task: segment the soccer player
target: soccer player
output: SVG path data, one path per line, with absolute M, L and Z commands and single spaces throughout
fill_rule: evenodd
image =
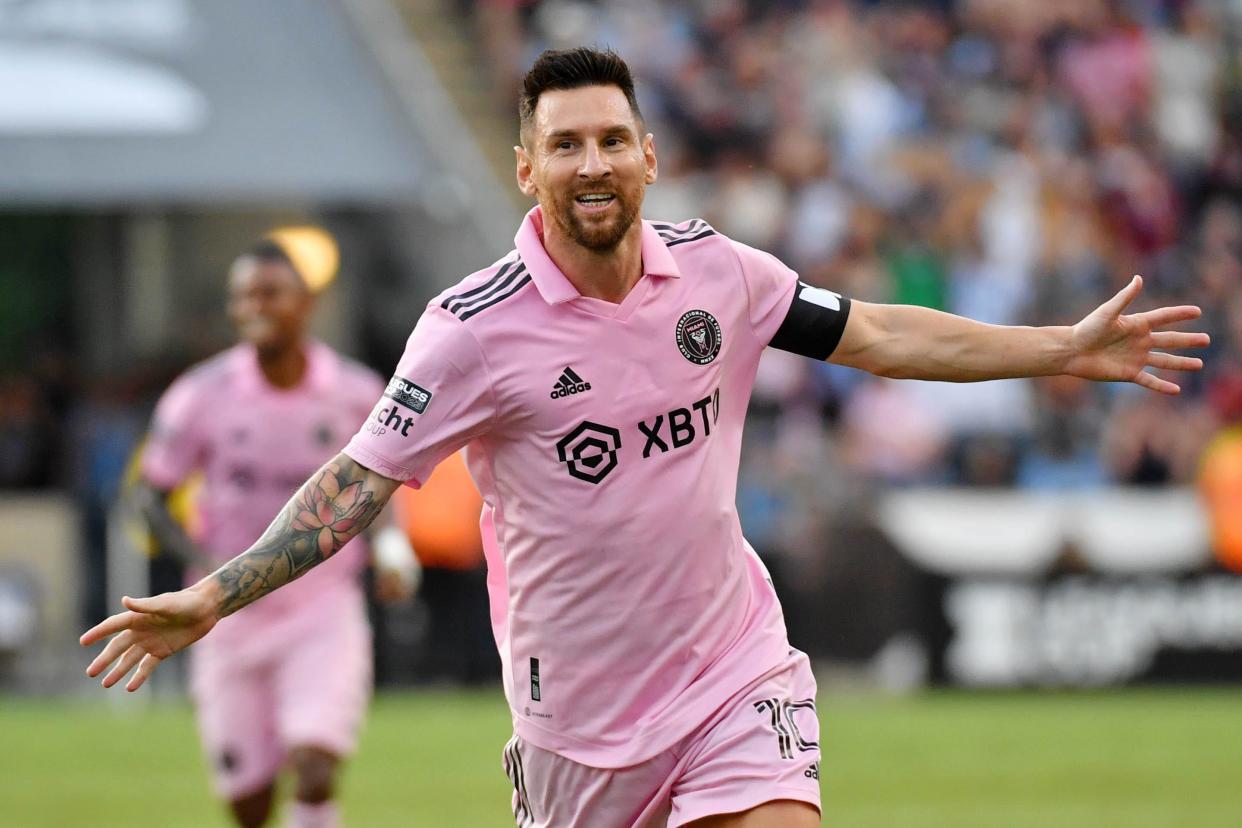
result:
M 806 656 L 789 646 L 780 606 L 760 561 L 742 537 L 734 501 L 743 419 L 760 355 L 768 345 L 887 376 L 959 381 L 1066 373 L 1097 380 L 1132 381 L 1158 392 L 1177 393 L 1179 387 L 1143 368 L 1197 370 L 1200 360 L 1153 350 L 1205 346 L 1206 335 L 1162 330 L 1199 314 L 1192 306 L 1122 314 L 1142 288 L 1138 278 L 1075 326 L 1038 328 L 987 325 L 927 309 L 862 303 L 803 283 L 774 257 L 726 238 L 701 220 L 670 224 L 639 219 L 645 188 L 657 179 L 656 145 L 644 128 L 628 67 L 611 52 L 583 48 L 543 53 L 524 79 L 515 173 L 520 191 L 538 201 L 517 232 L 515 251 L 430 301 L 383 396 L 349 446 L 310 480 L 254 547 L 187 590 L 139 600 L 82 636 L 86 644 L 115 635 L 87 670 L 110 686 L 137 668 L 126 687 L 138 688 L 162 658 L 205 635 L 216 623 L 329 558 L 403 482 L 417 486 L 441 458 L 464 445 L 485 502 L 482 517 L 494 625 L 515 732 L 504 751 L 517 823 L 524 826 L 746 826 L 794 828 L 819 824 L 819 751 L 814 682 Z M 299 515 L 342 515 L 309 525 Z
M 243 342 L 187 372 L 170 387 L 159 403 L 143 460 L 138 499 L 159 544 L 201 576 L 250 546 L 265 531 L 273 515 L 355 427 L 384 387 L 380 377 L 305 335 L 314 299 L 290 257 L 275 243 L 264 241 L 236 260 L 229 273 L 227 305 Z M 222 620 L 212 637 L 191 652 L 191 687 L 201 735 L 217 788 L 240 826 L 263 826 L 272 810 L 275 779 L 283 766 L 290 766 L 297 780 L 288 824 L 300 828 L 338 825 L 333 795 L 337 765 L 352 750 L 371 687 L 371 640 L 359 575 L 367 560 L 362 539 L 343 544 L 331 562 L 270 600 Z M 196 469 L 205 475 L 199 502 L 201 528 L 191 540 L 168 512 L 168 493 Z M 406 544 L 404 567 L 399 554 L 377 573 L 382 598 L 402 598 L 414 564 Z M 339 528 L 345 518 L 312 509 L 294 517 L 302 529 Z M 336 506 L 366 510 L 367 496 L 357 488 L 333 492 Z

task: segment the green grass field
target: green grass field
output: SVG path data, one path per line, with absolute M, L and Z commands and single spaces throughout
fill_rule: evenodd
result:
M 820 701 L 823 728 L 825 825 L 853 828 L 1098 828 L 1242 827 L 1242 694 L 1235 690 L 1044 694 L 974 694 L 938 692 L 910 699 L 825 695 Z M 71 828 L 228 826 L 209 793 L 188 707 L 166 704 L 138 712 L 115 712 L 102 705 L 0 697 L 0 826 L 7 828 Z M 377 699 L 361 747 L 343 782 L 346 824 L 359 828 L 510 825 L 507 782 L 500 768 L 500 750 L 509 733 L 504 701 L 495 693 L 420 692 Z

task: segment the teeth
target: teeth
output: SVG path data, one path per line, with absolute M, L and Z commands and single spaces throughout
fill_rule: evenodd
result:
M 614 196 L 607 194 L 591 194 L 591 195 L 578 196 L 577 200 L 581 202 L 601 202 L 611 200 Z

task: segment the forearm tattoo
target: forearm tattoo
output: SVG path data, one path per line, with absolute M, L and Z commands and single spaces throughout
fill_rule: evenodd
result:
M 228 615 L 298 577 L 332 555 L 374 520 L 395 488 L 395 483 L 361 466 L 342 454 L 326 465 L 304 485 L 252 547 L 217 570 L 213 575 L 221 589 L 221 615 Z

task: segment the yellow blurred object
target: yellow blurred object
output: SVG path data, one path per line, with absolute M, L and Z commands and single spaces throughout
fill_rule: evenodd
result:
M 337 274 L 340 262 L 339 245 L 331 234 L 321 227 L 309 225 L 279 227 L 270 231 L 266 236 L 281 246 L 292 260 L 312 293 L 318 293 L 333 281 Z
M 1211 525 L 1214 551 L 1221 564 L 1234 571 L 1242 572 L 1242 426 L 1235 426 L 1225 430 L 1215 437 L 1205 450 L 1199 471 L 1199 486 L 1207 506 Z
M 183 527 L 191 538 L 196 537 L 200 519 L 196 506 L 204 481 L 203 474 L 195 472 L 169 494 L 168 503 L 169 514 Z M 149 557 L 156 557 L 160 551 L 154 536 L 148 531 L 145 521 L 131 509 L 123 511 L 128 518 L 124 521 L 124 528 L 133 545 Z M 128 460 L 123 478 L 122 498 L 131 499 L 133 488 L 141 481 L 141 458 L 147 442 L 145 437 L 135 449 Z
M 472 569 L 482 563 L 483 553 L 479 525 L 479 518 L 483 502 L 466 466 L 463 453 L 459 451 L 442 461 L 433 471 L 426 482 L 417 490 L 402 485 L 392 498 L 398 525 L 405 531 L 420 562 L 424 567 L 464 570 Z

